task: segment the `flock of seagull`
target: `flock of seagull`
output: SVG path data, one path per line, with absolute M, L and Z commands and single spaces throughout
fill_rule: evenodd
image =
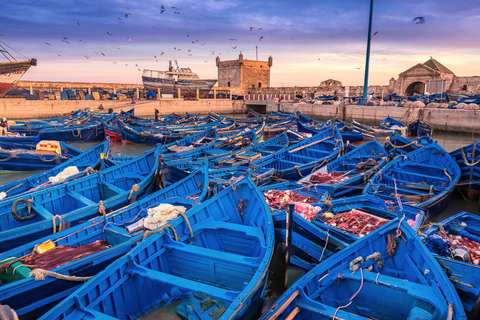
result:
M 134 15 L 131 13 L 125 13 L 123 17 L 118 17 L 119 23 L 121 24 L 125 24 L 127 19 Z M 418 16 L 414 18 L 412 22 L 414 22 L 417 24 L 425 24 L 425 17 Z M 234 42 L 238 39 L 232 38 L 227 39 L 231 42 L 231 49 L 236 50 L 238 46 Z M 59 41 L 62 43 L 69 45 L 72 40 L 65 36 Z M 191 43 L 193 45 L 199 44 L 201 46 L 205 46 L 208 42 L 201 42 L 197 39 L 198 40 L 192 40 Z M 169 8 L 172 10 L 174 15 L 180 15 L 181 13 L 177 7 L 173 6 Z M 263 30 L 262 28 L 249 27 L 249 31 L 252 32 L 256 29 L 257 33 Z M 159 62 L 158 56 L 162 56 L 166 53 L 162 51 L 161 53 L 153 56 L 156 62 Z M 160 10 L 161 15 L 165 13 L 168 9 L 163 5 L 161 5 Z M 95 52 L 95 55 L 101 56 L 105 57 L 107 55 L 103 52 Z M 181 48 L 173 47 L 173 51 L 177 53 L 183 50 Z M 192 49 L 186 50 L 188 56 L 193 56 Z M 107 36 L 113 37 L 113 33 L 106 31 Z M 91 59 L 92 55 L 84 55 L 85 59 Z M 265 37 L 260 35 L 258 41 L 261 42 Z M 52 44 L 48 42 L 45 42 L 45 45 L 52 47 Z M 127 37 L 125 41 L 129 42 L 131 41 L 131 37 Z M 86 43 L 86 41 L 81 38 L 78 42 Z M 215 55 L 215 51 L 209 51 L 210 55 Z M 154 26 L 153 29 L 160 31 L 160 29 Z M 136 63 L 135 65 L 140 72 L 141 70 Z M 76 26 L 81 27 L 81 25 L 78 21 Z M 362 66 L 361 66 L 354 69 L 361 70 Z M 188 38 L 191 36 L 187 33 L 186 37 Z M 208 59 L 203 61 L 208 64 Z M 118 64 L 115 60 L 112 64 Z M 216 54 L 221 55 L 221 51 Z M 128 66 L 127 62 L 124 66 Z M 61 56 L 61 53 L 56 55 Z M 379 32 L 377 31 L 374 35 L 375 35 Z M 36 4 L 33 0 L 32 3 Z M 116 48 L 119 50 L 122 48 Z
M 171 10 L 175 15 L 180 15 L 181 13 L 177 7 L 173 6 L 168 9 L 163 5 L 161 5 L 160 10 L 160 15 L 164 14 L 167 10 Z M 125 24 L 128 18 L 134 15 L 131 13 L 125 13 L 123 17 L 118 17 L 118 22 L 121 24 Z M 60 40 L 61 43 L 69 45 L 75 40 L 69 39 L 69 37 L 63 36 Z M 208 42 L 201 42 L 197 39 L 191 41 L 191 45 L 198 45 L 204 47 Z M 238 39 L 232 38 L 227 39 L 231 42 L 231 49 L 236 50 L 238 46 L 234 42 Z M 156 62 L 159 62 L 159 57 L 164 55 L 166 53 L 163 51 L 158 54 L 153 56 Z M 251 32 L 255 31 L 259 32 L 263 30 L 263 28 L 249 27 L 249 31 Z M 183 50 L 183 52 L 187 52 L 187 56 L 193 56 L 193 49 Z M 95 52 L 95 55 L 104 57 L 108 56 L 103 52 Z M 173 51 L 177 53 L 181 52 L 183 48 L 173 47 Z M 93 54 L 87 54 L 83 57 L 88 60 L 92 58 Z M 110 31 L 106 31 L 106 35 L 110 37 L 114 36 Z M 52 45 L 53 43 L 45 42 L 45 45 L 52 47 L 57 47 Z M 127 43 L 132 41 L 131 37 L 127 37 L 126 39 Z M 86 41 L 81 38 L 78 42 L 86 43 Z M 260 35 L 258 41 L 262 41 L 264 37 Z M 215 51 L 209 51 L 210 55 L 215 55 Z M 77 26 L 80 27 L 82 26 L 80 22 L 76 22 Z M 120 64 L 116 61 L 112 61 L 112 63 L 117 65 Z M 154 26 L 153 29 L 160 31 L 160 29 Z M 135 65 L 140 72 L 141 70 L 136 63 Z M 191 39 L 189 34 L 187 34 L 186 37 Z M 221 52 L 217 52 L 218 56 L 222 54 Z M 208 63 L 208 58 L 203 62 Z M 122 48 L 118 47 L 116 48 L 119 50 Z M 128 66 L 128 63 L 125 63 L 125 66 Z M 59 57 L 62 55 L 57 53 Z

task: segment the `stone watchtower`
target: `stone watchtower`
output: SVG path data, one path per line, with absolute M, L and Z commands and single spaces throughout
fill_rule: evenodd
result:
M 243 54 L 241 52 L 238 60 L 221 61 L 217 55 L 216 60 L 216 64 L 218 68 L 218 87 L 236 87 L 241 88 L 244 92 L 251 88 L 261 88 L 270 86 L 270 69 L 273 63 L 273 58 L 270 56 L 267 61 L 247 60 L 243 58 Z

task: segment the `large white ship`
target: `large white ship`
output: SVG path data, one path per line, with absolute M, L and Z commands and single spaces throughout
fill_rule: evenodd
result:
M 177 69 L 173 68 L 171 61 L 169 61 L 169 71 L 161 71 L 145 69 L 143 72 L 142 79 L 144 85 L 147 90 L 155 90 L 160 89 L 162 93 L 171 93 L 178 89 L 185 90 L 209 90 L 216 84 L 217 80 L 215 79 L 200 79 L 200 77 L 189 68 L 179 68 L 177 63 Z

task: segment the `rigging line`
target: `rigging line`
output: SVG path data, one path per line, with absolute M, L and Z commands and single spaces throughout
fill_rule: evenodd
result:
M 31 60 L 26 56 L 24 55 L 15 49 L 7 45 L 7 44 L 0 40 L 1 43 L 4 43 L 2 44 L 14 51 L 28 60 Z M 16 60 L 12 55 L 12 57 L 16 62 Z M 7 52 L 10 56 L 11 56 L 11 54 Z
M 0 51 L 6 59 L 10 62 L 12 62 L 12 59 L 16 61 L 14 57 L 9 53 L 8 52 L 4 47 L 0 45 L 1 48 Z M 8 57 L 6 54 L 6 53 L 9 55 Z

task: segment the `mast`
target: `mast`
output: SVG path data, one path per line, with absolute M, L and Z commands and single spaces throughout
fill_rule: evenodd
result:
M 373 0 L 370 0 L 369 24 L 367 42 L 366 60 L 365 69 L 364 88 L 362 101 L 361 99 L 360 104 L 366 104 L 367 102 L 368 81 L 369 69 L 370 48 L 371 40 L 372 19 L 373 11 Z

